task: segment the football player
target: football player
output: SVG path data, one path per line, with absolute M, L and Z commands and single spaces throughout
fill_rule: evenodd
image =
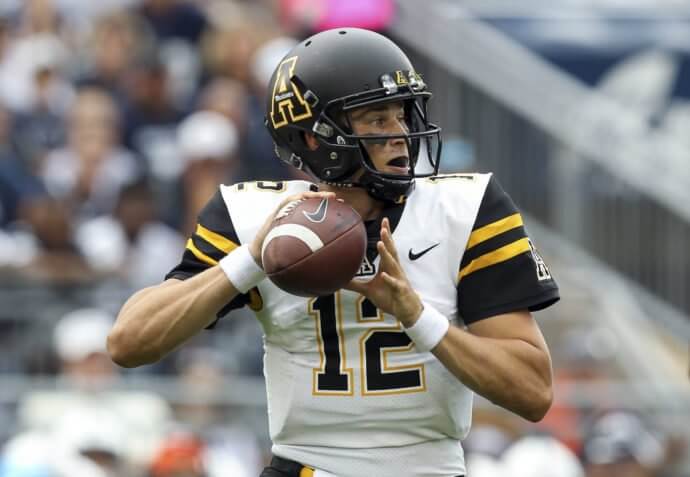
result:
M 428 87 L 399 47 L 381 35 L 361 29 L 338 29 L 319 33 L 298 44 L 278 65 L 270 83 L 265 122 L 274 140 L 278 157 L 313 176 L 315 181 L 257 182 L 222 186 L 200 214 L 198 224 L 179 264 L 161 285 L 140 291 L 125 303 L 108 340 L 112 358 L 125 367 L 154 362 L 234 308 L 250 305 L 264 329 L 265 367 L 273 458 L 261 477 L 337 476 L 342 477 L 454 477 L 466 474 L 460 441 L 470 429 L 473 391 L 533 422 L 542 418 L 552 402 L 552 375 L 549 351 L 531 312 L 552 305 L 559 297 L 556 283 L 528 237 L 519 211 L 491 174 L 437 175 L 440 155 L 440 129 L 427 119 Z M 286 203 L 308 197 L 336 197 L 353 206 L 365 220 L 370 245 L 358 275 L 345 290 L 310 299 L 288 295 L 266 279 L 261 266 L 261 244 L 276 211 Z

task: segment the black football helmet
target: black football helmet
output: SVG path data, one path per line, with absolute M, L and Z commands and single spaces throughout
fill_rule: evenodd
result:
M 427 104 L 431 93 L 402 50 L 386 37 L 371 31 L 353 28 L 341 28 L 318 33 L 295 46 L 280 62 L 269 83 L 265 123 L 275 143 L 276 152 L 280 159 L 311 174 L 324 183 L 346 187 L 364 187 L 373 198 L 386 201 L 400 201 L 412 191 L 415 177 L 427 177 L 438 173 L 441 150 L 440 128 L 427 120 Z M 346 112 L 358 108 L 391 101 L 403 102 L 408 131 L 399 134 L 357 136 L 352 132 Z M 376 170 L 363 145 L 365 141 L 382 142 L 402 137 L 407 141 L 409 157 L 409 173 L 404 175 L 382 173 Z M 320 146 L 314 151 L 307 146 L 304 135 L 308 132 L 314 134 Z M 421 156 L 428 161 L 427 173 L 416 173 L 415 169 Z M 352 177 L 361 168 L 365 173 L 355 182 Z

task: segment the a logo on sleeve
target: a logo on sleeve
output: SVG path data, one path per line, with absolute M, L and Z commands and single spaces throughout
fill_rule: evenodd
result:
M 529 245 L 533 259 L 536 265 L 536 271 L 539 282 L 540 281 L 548 280 L 552 278 L 549 270 L 543 259 L 530 239 L 528 239 Z

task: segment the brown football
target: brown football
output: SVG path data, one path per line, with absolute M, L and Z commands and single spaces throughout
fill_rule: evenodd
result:
M 365 227 L 359 214 L 350 206 L 342 202 L 332 199 L 311 198 L 289 203 L 278 212 L 262 246 L 262 260 L 264 270 L 273 283 L 283 290 L 294 295 L 310 297 L 328 295 L 345 286 L 358 271 L 365 255 L 367 239 Z

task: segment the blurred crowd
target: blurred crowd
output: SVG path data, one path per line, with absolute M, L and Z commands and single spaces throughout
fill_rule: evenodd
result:
M 211 1 L 194 3 L 166 0 L 89 2 L 48 0 L 28 0 L 4 11 L 0 21 L 0 265 L 8 274 L 53 282 L 82 282 L 111 277 L 123 280 L 136 288 L 157 282 L 175 264 L 198 211 L 222 181 L 290 178 L 294 173 L 275 160 L 269 136 L 263 126 L 263 101 L 266 85 L 276 62 L 295 42 L 276 19 L 276 5 L 258 2 Z
M 220 184 L 248 180 L 277 180 L 301 177 L 278 161 L 262 121 L 267 82 L 279 59 L 300 39 L 313 32 L 342 24 L 384 30 L 394 16 L 393 0 L 0 0 L 0 287 L 25 282 L 45 286 L 83 287 L 109 281 L 134 290 L 158 282 L 178 262 L 199 210 Z M 29 354 L 49 353 L 51 365 L 34 367 L 31 372 L 57 377 L 58 388 L 30 390 L 22 396 L 8 421 L 0 414 L 0 477 L 257 477 L 270 451 L 242 410 L 233 408 L 218 398 L 236 375 L 261 375 L 261 346 L 259 328 L 249 320 L 234 320 L 214 343 L 211 332 L 160 365 L 138 373 L 140 377 L 175 376 L 177 400 L 122 385 L 125 377 L 138 376 L 115 367 L 105 352 L 105 339 L 117 310 L 93 304 L 53 316 L 45 350 L 31 349 Z M 539 434 L 531 435 L 536 429 L 480 416 L 466 444 L 470 477 L 623 477 L 665 477 L 664 464 L 673 460 L 672 447 L 638 415 L 621 411 L 593 414 L 586 420 L 557 408 Z M 22 367 L 2 365 L 3 371 L 26 372 Z

